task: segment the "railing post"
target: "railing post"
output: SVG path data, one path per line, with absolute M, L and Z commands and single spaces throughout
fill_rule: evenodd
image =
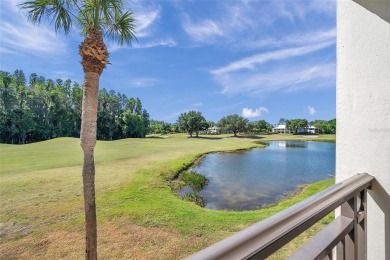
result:
M 352 198 L 341 205 L 341 215 L 350 218 L 354 220 L 354 226 L 350 233 L 345 237 L 343 245 L 343 257 L 342 259 L 348 260 L 352 260 L 356 259 L 357 253 L 356 240 L 357 242 L 357 231 L 356 233 L 357 227 L 357 216 L 356 218 L 357 212 L 357 196 L 352 197 Z
M 366 240 L 367 234 L 366 230 L 367 222 L 366 217 L 367 219 L 367 189 L 365 189 L 360 192 L 360 200 L 361 204 L 358 210 L 357 215 L 358 213 L 357 220 L 357 246 L 358 254 L 357 258 L 360 259 L 367 259 L 367 245 Z
M 345 245 L 344 247 L 345 243 L 345 238 L 343 239 L 337 244 L 336 249 L 336 259 L 339 260 L 344 260 L 345 258 Z
M 345 203 L 341 205 L 341 215 L 354 219 L 354 227 L 352 231 L 337 245 L 337 260 L 344 259 L 348 260 L 351 259 L 366 259 L 366 223 L 367 193 L 367 189 L 364 189 L 356 195 Z

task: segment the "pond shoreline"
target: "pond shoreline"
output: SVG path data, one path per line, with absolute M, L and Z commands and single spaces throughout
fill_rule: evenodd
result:
M 179 181 L 180 177 L 183 173 L 191 171 L 192 168 L 201 162 L 202 159 L 206 156 L 210 154 L 221 153 L 233 153 L 243 151 L 248 151 L 257 148 L 266 148 L 266 145 L 262 144 L 254 146 L 251 147 L 235 149 L 231 150 L 221 151 L 212 151 L 204 153 L 197 155 L 195 159 L 189 163 L 183 163 L 183 166 L 175 173 L 173 177 L 168 180 L 168 185 L 172 190 L 173 193 L 179 198 L 183 200 L 185 198 L 181 196 L 179 190 L 183 188 L 180 184 Z M 198 194 L 199 191 L 192 190 L 203 200 L 206 201 L 204 197 Z M 206 205 L 199 204 L 197 205 L 204 208 L 205 206 Z M 203 175 L 206 179 L 209 183 L 209 179 Z
M 176 172 L 168 181 L 168 183 L 178 178 L 180 174 L 191 169 L 193 167 L 200 163 L 201 160 L 206 156 L 210 154 L 225 153 L 233 153 L 243 151 L 248 151 L 257 148 L 265 148 L 267 147 L 263 144 L 260 144 L 260 143 L 255 146 L 250 147 L 246 148 L 242 148 L 230 150 L 222 151 L 212 151 L 204 153 L 197 155 L 195 159 L 189 163 L 183 163 L 183 166 L 179 169 Z
M 179 180 L 182 173 L 192 171 L 195 167 L 201 163 L 202 159 L 208 155 L 213 154 L 217 154 L 236 153 L 242 151 L 249 151 L 255 148 L 267 148 L 269 143 L 278 142 L 290 142 L 309 143 L 313 141 L 318 141 L 322 142 L 335 143 L 334 141 L 320 140 L 309 140 L 296 139 L 292 140 L 268 140 L 254 141 L 252 142 L 259 145 L 251 147 L 241 149 L 237 149 L 222 151 L 212 151 L 204 153 L 199 155 L 193 160 L 190 163 L 184 164 L 168 182 L 174 194 L 181 199 L 183 199 L 185 194 L 190 190 L 191 193 L 197 193 L 196 195 L 202 198 L 206 199 L 205 197 L 199 194 L 201 190 L 194 190 L 187 186 L 180 186 L 173 184 Z M 297 184 L 294 189 L 286 189 L 287 191 L 280 195 L 276 195 L 275 199 L 271 202 L 264 202 L 264 204 L 249 206 L 247 206 L 251 208 L 245 208 L 246 206 L 240 208 L 234 208 L 234 205 L 232 209 L 226 208 L 212 208 L 216 206 L 207 207 L 211 210 L 240 212 L 241 211 L 253 211 L 262 209 L 272 207 L 284 201 L 290 200 L 302 193 L 306 187 L 312 184 L 323 181 L 324 179 L 320 180 L 313 182 Z M 215 196 L 214 192 L 212 203 L 219 203 Z M 223 206 L 225 204 L 215 204 L 223 207 L 228 207 L 227 205 Z M 209 180 L 208 177 L 203 174 L 202 175 Z M 203 203 L 201 207 L 206 207 Z M 210 194 L 210 190 L 208 190 L 208 194 Z M 198 173 L 197 170 L 193 171 Z M 269 194 L 273 197 L 272 193 Z M 280 188 L 283 189 L 282 185 Z

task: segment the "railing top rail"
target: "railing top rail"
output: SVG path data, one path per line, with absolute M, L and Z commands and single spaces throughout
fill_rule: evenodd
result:
M 336 184 L 312 196 L 301 202 L 247 228 L 187 258 L 188 259 L 248 259 L 255 256 L 260 258 L 267 257 L 296 236 L 311 226 L 343 203 L 351 198 L 364 189 L 369 187 L 374 177 L 365 173 L 360 173 Z

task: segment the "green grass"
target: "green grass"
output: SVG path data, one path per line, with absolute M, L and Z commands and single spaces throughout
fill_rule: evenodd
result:
M 198 191 L 202 190 L 208 183 L 209 181 L 205 176 L 199 173 L 195 172 L 191 171 L 193 172 L 183 172 L 180 176 L 179 180 L 184 182 L 185 185 L 187 185 L 193 189 L 193 190 Z
M 256 141 L 271 140 L 308 140 L 305 136 L 282 135 L 248 136 L 232 137 L 228 135 L 216 136 L 202 136 L 202 138 L 187 138 L 186 135 L 178 134 L 163 138 L 153 137 L 142 139 L 130 139 L 108 142 L 98 142 L 95 150 L 96 172 L 96 191 L 98 215 L 99 255 L 103 258 L 129 258 L 179 259 L 275 213 L 331 185 L 334 180 L 328 180 L 310 185 L 299 195 L 270 208 L 254 211 L 234 212 L 209 210 L 178 198 L 171 189 L 167 181 L 175 176 L 179 170 L 186 168 L 204 153 L 216 151 L 228 151 L 262 146 Z M 60 138 L 49 141 L 21 146 L 0 144 L 0 254 L 8 259 L 74 259 L 83 257 L 83 204 L 81 176 L 82 152 L 77 139 L 69 138 Z M 315 140 L 334 140 L 334 136 L 320 136 Z M 311 233 L 326 224 L 329 219 L 324 219 Z M 293 247 L 302 242 L 300 239 Z

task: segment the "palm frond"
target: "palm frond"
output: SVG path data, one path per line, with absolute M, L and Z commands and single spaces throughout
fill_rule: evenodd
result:
M 83 35 L 87 35 L 91 27 L 98 28 L 110 39 L 116 41 L 120 44 L 130 44 L 132 40 L 136 39 L 135 34 L 135 21 L 133 12 L 129 11 L 123 13 L 123 0 L 31 0 L 20 4 L 21 9 L 27 10 L 29 19 L 34 23 L 40 24 L 42 17 L 49 18 L 55 29 L 58 32 L 64 31 L 65 33 L 69 32 L 74 22 Z
M 94 20 L 95 22 L 94 13 L 95 7 L 87 2 L 87 3 L 80 7 L 79 8 L 79 20 L 77 24 L 78 27 L 83 35 L 86 35 L 88 32 L 89 28 L 94 27 Z M 99 27 L 100 29 L 100 26 L 96 26 Z
M 121 45 L 126 44 L 131 44 L 132 40 L 136 39 L 135 34 L 135 21 L 133 13 L 134 12 L 128 11 L 122 14 L 118 13 L 114 16 L 114 21 L 110 21 L 112 22 L 106 25 L 105 35 L 110 39 L 116 41 Z
M 35 1 L 30 1 L 20 4 L 21 8 L 28 10 L 28 17 L 33 23 L 40 24 L 42 17 L 48 16 L 52 18 L 51 22 L 54 23 L 55 31 L 59 32 L 63 31 L 67 34 L 72 26 L 72 22 L 71 15 L 72 15 L 69 4 L 70 0 L 37 0 Z
M 115 15 L 122 12 L 123 6 L 123 1 L 121 0 L 98 0 L 100 1 L 101 11 L 101 17 L 107 22 L 116 20 L 115 19 Z

